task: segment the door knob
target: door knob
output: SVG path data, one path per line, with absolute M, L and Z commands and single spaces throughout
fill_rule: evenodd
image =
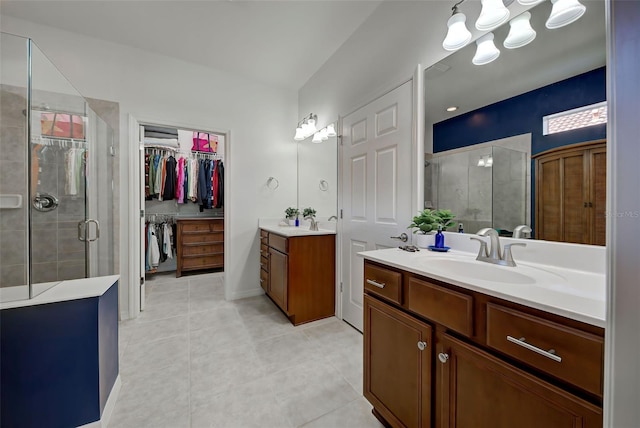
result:
M 398 236 L 392 236 L 389 238 L 393 239 L 397 239 L 403 242 L 407 242 L 408 240 L 408 236 L 406 233 L 402 233 Z
M 418 349 L 421 351 L 425 350 L 427 347 L 427 343 L 424 341 L 418 341 L 417 344 Z
M 449 355 L 445 353 L 439 353 L 438 355 L 438 359 L 439 359 L 441 363 L 446 363 L 448 361 L 449 357 Z

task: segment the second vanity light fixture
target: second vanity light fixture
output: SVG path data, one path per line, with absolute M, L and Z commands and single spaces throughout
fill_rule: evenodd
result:
M 457 7 L 466 0 L 460 0 L 452 8 L 452 14 L 447 23 L 448 31 L 442 45 L 445 50 L 455 51 L 467 45 L 473 36 L 465 26 L 466 17 Z M 561 28 L 576 21 L 584 14 L 587 8 L 576 0 L 550 0 L 553 4 L 551 13 L 546 22 L 546 28 L 551 29 Z M 483 31 L 491 31 L 508 21 L 510 14 L 509 10 L 504 6 L 503 0 L 481 0 L 482 10 L 475 24 L 476 29 Z M 532 42 L 537 34 L 530 24 L 531 12 L 525 12 L 510 21 L 510 31 L 504 42 L 504 47 L 508 49 L 520 48 Z M 487 64 L 497 59 L 500 53 L 493 41 L 493 33 L 488 33 L 476 40 L 477 50 L 472 62 L 477 65 Z M 547 0 L 517 0 L 521 4 L 527 6 L 536 5 Z
M 300 121 L 297 126 L 294 138 L 295 141 L 302 141 L 312 135 L 313 135 L 312 143 L 320 143 L 326 140 L 330 137 L 335 137 L 337 134 L 335 130 L 335 125 L 332 123 L 318 131 L 316 126 L 317 120 L 317 115 L 311 113 Z

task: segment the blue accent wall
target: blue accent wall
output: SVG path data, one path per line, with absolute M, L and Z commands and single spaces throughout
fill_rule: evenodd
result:
M 543 128 L 542 120 L 544 116 L 604 101 L 606 100 L 606 68 L 602 67 L 591 71 L 481 108 L 438 123 L 433 125 L 433 149 L 435 153 L 528 133 L 532 134 L 532 155 L 551 149 L 565 145 L 606 138 L 606 125 L 598 125 L 546 136 L 542 135 Z
M 1 310 L 0 315 L 0 423 L 2 427 L 75 427 L 99 420 L 105 403 L 118 374 L 117 293 L 117 281 L 103 296 Z

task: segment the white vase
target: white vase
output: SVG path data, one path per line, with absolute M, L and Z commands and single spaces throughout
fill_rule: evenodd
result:
M 287 218 L 287 222 L 289 226 L 295 226 L 295 223 L 296 217 L 290 217 L 292 218 Z
M 420 248 L 428 248 L 429 245 L 433 245 L 431 243 L 430 235 L 419 233 L 415 234 L 414 233 L 414 237 L 413 241 L 414 245 L 415 245 Z

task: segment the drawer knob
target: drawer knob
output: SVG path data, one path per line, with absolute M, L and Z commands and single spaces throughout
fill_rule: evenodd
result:
M 384 283 L 380 283 L 376 281 L 370 279 L 366 279 L 367 283 L 374 286 L 382 289 L 384 288 L 386 284 Z
M 446 353 L 440 353 L 438 354 L 438 358 L 442 364 L 447 363 L 448 359 L 449 359 L 449 355 Z
M 424 351 L 427 347 L 427 343 L 424 341 L 418 341 L 417 344 L 417 346 L 420 351 Z
M 547 351 L 537 347 L 529 343 L 527 343 L 524 337 L 518 339 L 508 335 L 507 337 L 506 337 L 508 341 L 523 347 L 529 350 L 537 353 L 544 356 L 557 362 L 562 362 L 562 358 L 556 354 L 556 352 L 553 348 Z

